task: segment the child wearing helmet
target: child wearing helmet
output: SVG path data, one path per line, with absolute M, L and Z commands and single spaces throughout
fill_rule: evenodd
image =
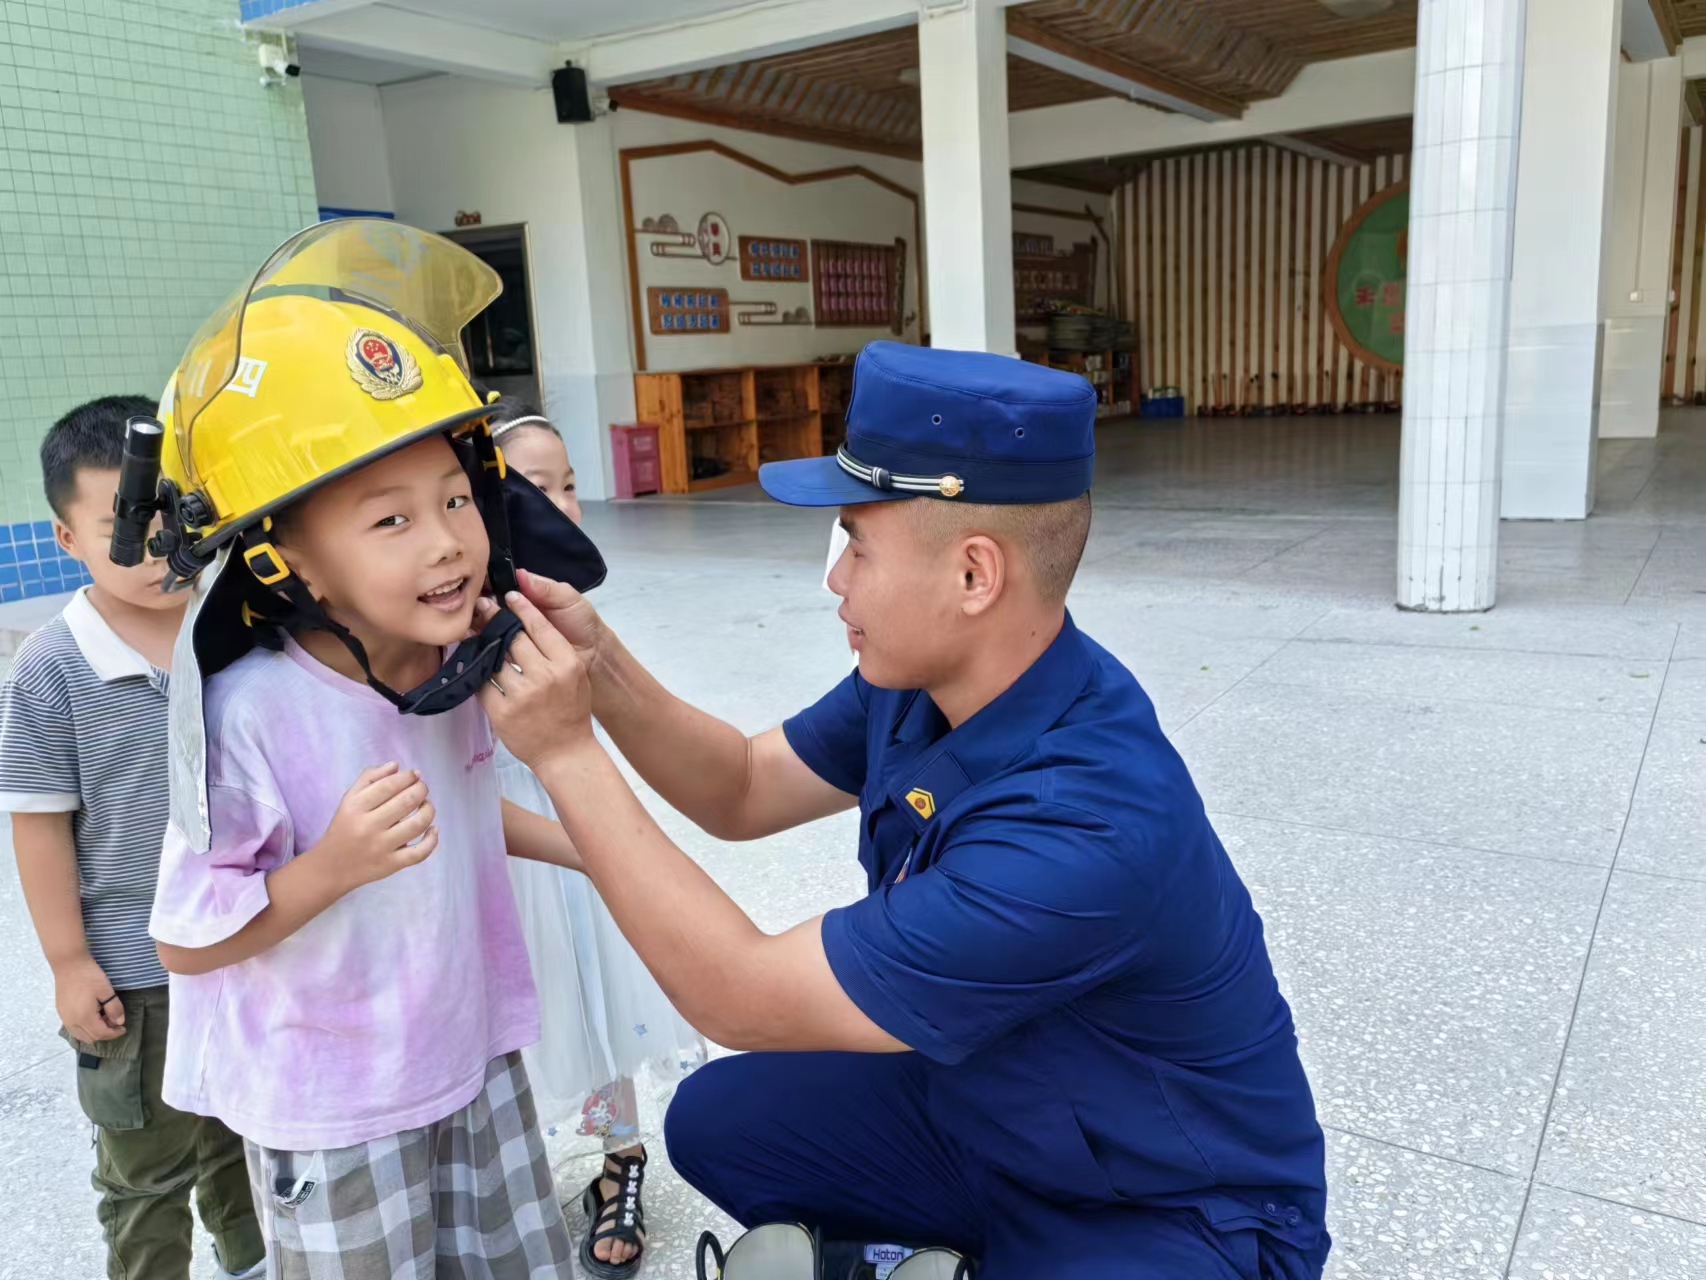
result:
M 606 1162 L 581 1195 L 582 1208 L 591 1226 L 578 1251 L 582 1271 L 601 1280 L 624 1280 L 640 1269 L 645 1235 L 642 1193 L 647 1156 L 641 1124 L 636 1077 L 643 1073 L 666 1084 L 705 1061 L 706 1042 L 676 1011 L 624 937 L 587 877 L 548 864 L 512 858 L 510 872 L 536 979 L 552 981 L 552 999 L 541 1007 L 541 1041 L 523 1053 L 543 1125 L 574 1124 L 580 1134 L 601 1139 Z M 568 451 L 554 425 L 531 406 L 506 395 L 493 403 L 492 431 L 510 466 L 535 484 L 569 518 L 578 524 L 581 513 Z M 496 761 L 504 798 L 555 822 L 557 814 L 540 782 L 499 743 Z
M 175 1001 L 163 1094 L 174 1107 L 219 1118 L 241 1136 L 273 1274 L 344 1280 L 453 1272 L 470 1277 L 570 1276 L 572 1244 L 556 1197 L 520 1050 L 538 1038 L 539 1009 L 506 865 L 511 855 L 578 865 L 560 826 L 501 800 L 491 731 L 472 691 L 501 681 L 513 621 L 499 616 L 469 636 L 480 593 L 512 583 L 517 565 L 599 581 L 604 569 L 590 543 L 528 483 L 508 473 L 460 358 L 456 334 L 498 291 L 490 269 L 450 242 L 395 224 L 355 220 L 316 227 L 290 241 L 192 343 L 162 409 L 168 425 L 159 500 L 172 571 L 194 591 L 174 662 L 172 807 L 151 923 Z

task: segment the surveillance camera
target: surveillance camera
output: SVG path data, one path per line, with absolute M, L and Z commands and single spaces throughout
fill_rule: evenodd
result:
M 299 74 L 300 68 L 291 61 L 284 50 L 276 45 L 266 44 L 260 46 L 257 51 L 258 60 L 265 76 L 278 79 Z

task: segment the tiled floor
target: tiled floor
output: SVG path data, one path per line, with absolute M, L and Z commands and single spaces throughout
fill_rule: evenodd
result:
M 1602 444 L 1598 512 L 1588 523 L 1503 526 L 1499 608 L 1480 617 L 1426 617 L 1394 611 L 1395 419 L 1196 422 L 1105 427 L 1095 534 L 1073 604 L 1078 623 L 1129 663 L 1152 693 L 1262 910 L 1327 1128 L 1335 1280 L 1706 1280 L 1706 665 L 1706 413 L 1670 414 L 1659 441 Z M 829 516 L 781 510 L 735 490 L 711 500 L 594 506 L 586 520 L 614 565 L 601 604 L 625 638 L 673 688 L 750 730 L 771 724 L 825 690 L 848 665 L 831 599 L 819 587 Z M 50 990 L 11 874 L 0 874 L 0 1130 L 0 1278 L 97 1274 L 99 1251 L 68 1062 L 54 1037 Z M 665 812 L 665 824 L 769 930 L 786 926 L 860 892 L 849 817 L 747 847 L 721 846 Z M 660 1167 L 651 1197 L 654 1275 L 690 1276 L 692 1239 L 717 1217 Z M 565 1146 L 564 1190 L 583 1184 L 592 1163 Z

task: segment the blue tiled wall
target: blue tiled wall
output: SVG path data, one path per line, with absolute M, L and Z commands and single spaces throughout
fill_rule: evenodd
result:
M 0 525 L 0 602 L 9 602 L 21 599 L 70 591 L 92 581 L 83 565 L 64 554 L 55 543 L 50 521 L 38 521 Z
M 319 206 L 318 211 L 321 222 L 343 218 L 377 218 L 395 220 L 396 216 L 395 212 L 380 210 L 366 210 L 324 206 Z
M 240 0 L 239 9 L 242 22 L 252 22 L 297 7 L 309 2 L 309 0 Z

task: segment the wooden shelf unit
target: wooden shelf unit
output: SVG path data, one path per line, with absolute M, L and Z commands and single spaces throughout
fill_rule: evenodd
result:
M 1051 351 L 1025 357 L 1048 367 L 1074 372 L 1086 378 L 1096 389 L 1098 401 L 1098 417 L 1119 416 L 1136 412 L 1138 398 L 1133 376 L 1134 368 L 1133 352 L 1123 348 L 1109 348 L 1080 352 Z
M 852 363 L 818 365 L 821 436 L 821 448 L 825 454 L 836 452 L 845 440 L 846 432 L 845 418 L 847 406 L 851 396 L 853 368 Z
M 752 482 L 761 463 L 822 455 L 825 451 L 826 418 L 834 416 L 837 441 L 843 432 L 839 416 L 846 406 L 843 384 L 850 380 L 851 365 L 802 364 L 635 374 L 637 420 L 658 426 L 662 490 L 668 494 L 684 494 Z M 836 408 L 826 415 L 820 390 L 827 384 Z

